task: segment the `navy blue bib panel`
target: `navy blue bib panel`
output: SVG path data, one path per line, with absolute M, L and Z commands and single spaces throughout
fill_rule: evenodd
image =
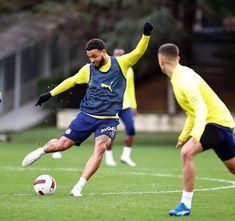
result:
M 82 112 L 93 115 L 100 116 L 115 116 L 122 108 L 123 101 L 123 97 L 126 86 L 126 80 L 117 61 L 115 57 L 111 57 L 111 66 L 107 72 L 102 72 L 95 68 L 93 64 L 90 64 L 90 77 L 86 94 L 80 104 L 80 108 Z

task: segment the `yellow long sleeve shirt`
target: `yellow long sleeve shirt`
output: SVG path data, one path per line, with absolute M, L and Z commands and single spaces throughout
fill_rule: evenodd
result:
M 148 36 L 142 35 L 142 37 L 137 46 L 134 50 L 129 53 L 125 54 L 122 56 L 116 58 L 120 66 L 122 72 L 124 76 L 126 76 L 128 71 L 127 70 L 138 61 L 145 52 L 147 48 L 149 42 L 150 36 Z M 85 64 L 78 72 L 78 73 L 71 77 L 66 79 L 62 82 L 56 87 L 52 90 L 50 92 L 52 96 L 55 96 L 69 89 L 77 84 L 89 83 L 90 73 L 90 64 Z M 111 65 L 111 59 L 109 58 L 108 62 L 99 69 L 102 73 L 108 71 Z
M 129 68 L 127 72 L 126 79 L 126 89 L 124 94 L 123 103 L 123 107 L 122 109 L 132 108 L 135 109 L 137 108 L 136 98 L 135 95 L 135 91 L 134 76 L 134 72 L 132 68 Z
M 171 82 L 176 99 L 179 104 L 186 114 L 187 115 L 187 119 L 182 132 L 179 137 L 179 140 L 184 141 L 190 136 L 194 137 L 199 142 L 202 134 L 203 134 L 206 124 L 211 123 L 215 123 L 227 127 L 232 128 L 235 126 L 234 121 L 229 111 L 225 105 L 215 93 L 203 79 L 196 73 L 191 69 L 185 66 L 179 64 L 173 71 L 171 78 Z

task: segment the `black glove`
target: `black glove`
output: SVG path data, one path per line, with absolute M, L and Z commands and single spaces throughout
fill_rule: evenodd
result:
M 39 98 L 35 106 L 39 106 L 37 105 L 41 106 L 41 104 L 49 100 L 52 96 L 50 93 L 51 92 L 46 92 L 48 93 L 45 93 L 39 96 Z
M 153 29 L 153 25 L 151 23 L 147 22 L 144 24 L 143 34 L 146 36 L 150 36 Z

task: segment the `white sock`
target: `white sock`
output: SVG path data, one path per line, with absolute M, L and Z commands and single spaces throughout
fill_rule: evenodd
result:
M 113 160 L 113 151 L 111 150 L 105 150 L 105 155 L 106 159 L 111 160 Z
M 44 149 L 42 146 L 41 148 L 39 148 L 37 149 L 38 153 L 39 155 L 40 153 L 40 156 L 45 154 Z
M 124 145 L 122 154 L 121 158 L 130 158 L 131 153 L 132 149 L 131 147 L 125 146 Z
M 193 192 L 189 192 L 183 191 L 182 195 L 181 202 L 184 203 L 187 208 L 191 209 L 192 204 Z
M 76 185 L 79 190 L 80 188 L 80 192 L 81 192 L 87 182 L 87 180 L 82 177 L 81 176 L 77 184 Z

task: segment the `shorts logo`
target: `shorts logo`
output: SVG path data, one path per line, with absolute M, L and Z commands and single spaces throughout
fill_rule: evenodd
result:
M 116 130 L 118 128 L 114 127 L 108 127 L 101 129 L 100 133 L 102 134 L 102 133 L 107 135 L 111 137 L 112 138 L 115 136 Z
M 71 133 L 71 129 L 69 127 L 65 132 L 66 134 L 70 134 Z
M 99 133 L 108 132 L 106 131 L 116 132 L 116 127 L 108 127 L 101 129 L 101 132 Z

